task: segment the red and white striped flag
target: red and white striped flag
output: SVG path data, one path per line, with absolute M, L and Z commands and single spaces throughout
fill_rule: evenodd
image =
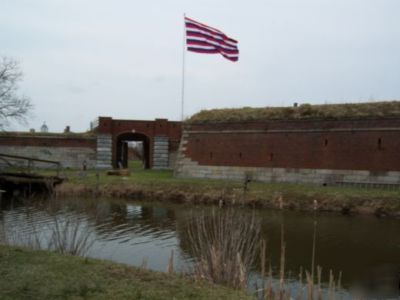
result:
M 219 30 L 193 20 L 189 18 L 185 17 L 186 33 L 187 50 L 193 52 L 209 54 L 220 54 L 227 59 L 233 61 L 238 61 L 239 55 L 239 51 L 237 45 L 237 41 L 227 36 Z

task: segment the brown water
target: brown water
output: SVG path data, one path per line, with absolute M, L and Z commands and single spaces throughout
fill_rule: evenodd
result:
M 49 237 L 54 227 L 73 219 L 78 223 L 77 232 L 87 234 L 91 246 L 86 255 L 92 257 L 101 258 L 138 266 L 145 260 L 149 268 L 165 272 L 172 249 L 174 253 L 174 263 L 177 270 L 188 271 L 193 262 L 185 228 L 188 221 L 201 214 L 209 213 L 212 208 L 139 202 L 129 202 L 106 199 L 97 200 L 81 199 L 64 199 L 62 200 L 46 200 L 2 201 L 0 213 L 0 235 L 6 236 L 10 243 L 45 248 L 49 246 Z M 343 296 L 349 298 L 360 291 L 369 298 L 390 299 L 399 299 L 400 269 L 400 220 L 358 216 L 354 217 L 338 215 L 330 213 L 318 214 L 288 211 L 256 210 L 255 217 L 261 221 L 263 237 L 267 240 L 268 257 L 276 273 L 279 267 L 281 230 L 283 226 L 286 244 L 286 266 L 288 283 L 296 290 L 298 284 L 297 277 L 300 267 L 310 269 L 314 231 L 316 227 L 316 264 L 323 267 L 323 282 L 328 283 L 329 268 L 333 270 L 336 277 L 339 272 L 343 273 L 342 284 L 345 289 Z M 260 269 L 256 263 L 249 287 L 251 291 Z M 248 209 L 241 209 L 243 214 L 253 213 Z

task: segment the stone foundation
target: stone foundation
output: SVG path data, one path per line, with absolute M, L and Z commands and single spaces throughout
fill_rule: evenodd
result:
M 168 137 L 158 136 L 159 137 L 154 137 L 153 164 L 153 169 L 169 169 L 169 141 Z
M 109 134 L 98 134 L 97 137 L 97 157 L 96 168 L 99 169 L 111 169 L 112 167 L 112 136 Z
M 327 185 L 400 185 L 400 172 L 394 171 L 382 172 L 378 172 L 354 170 L 339 170 L 317 169 L 270 168 L 242 167 L 218 166 L 202 166 L 186 158 L 180 161 L 180 166 L 175 173 L 177 177 L 204 178 L 243 181 L 247 178 L 256 181 L 271 183 L 278 182 Z

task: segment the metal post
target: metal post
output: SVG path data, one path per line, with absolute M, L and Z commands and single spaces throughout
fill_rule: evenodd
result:
M 181 121 L 183 121 L 184 117 L 184 106 L 185 86 L 185 66 L 186 40 L 186 27 L 185 20 L 186 16 L 184 13 L 184 18 L 183 37 L 183 42 L 182 61 L 182 77 L 181 96 Z

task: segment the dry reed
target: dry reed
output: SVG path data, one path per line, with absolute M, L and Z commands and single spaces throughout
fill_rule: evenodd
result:
M 50 229 L 51 230 L 51 234 L 48 245 L 48 249 L 53 250 L 62 254 L 67 254 L 81 256 L 85 256 L 93 244 L 95 239 L 91 238 L 92 231 L 87 223 L 78 217 L 72 215 L 65 217 L 66 216 L 61 217 L 56 215 L 53 218 L 53 222 Z
M 242 212 L 235 210 L 229 209 L 227 210 L 214 210 L 208 215 L 204 214 L 198 217 L 193 218 L 188 227 L 188 235 L 192 253 L 198 259 L 194 266 L 194 273 L 195 277 L 205 279 L 211 282 L 221 284 L 235 288 L 246 288 L 249 275 L 250 269 L 257 255 L 258 244 L 260 239 L 260 223 L 256 219 L 254 215 L 247 215 Z
M 316 279 L 313 271 L 304 270 L 301 267 L 298 277 L 299 288 L 297 290 L 296 296 L 285 284 L 285 265 L 286 245 L 284 237 L 284 229 L 282 225 L 281 232 L 281 248 L 279 274 L 279 281 L 274 283 L 272 269 L 270 264 L 268 275 L 268 278 L 265 278 L 266 246 L 265 240 L 261 241 L 260 251 L 261 269 L 261 286 L 256 280 L 256 290 L 255 294 L 258 300 L 290 300 L 294 299 L 299 300 L 305 299 L 312 300 L 314 299 L 321 300 L 325 299 L 330 300 L 337 300 L 342 299 L 341 286 L 341 281 L 342 273 L 340 272 L 336 283 L 332 270 L 330 270 L 329 277 L 329 283 L 327 287 L 323 288 L 322 283 L 322 268 L 319 266 L 316 267 Z M 314 221 L 314 227 L 312 251 L 312 259 L 311 268 L 314 269 L 316 248 L 316 237 L 317 225 Z M 307 281 L 303 282 L 304 274 Z
M 0 243 L 8 245 L 17 245 L 26 247 L 31 249 L 56 251 L 62 254 L 66 254 L 80 256 L 85 256 L 95 241 L 92 237 L 93 231 L 87 222 L 76 216 L 68 214 L 62 216 L 55 214 L 48 220 L 45 226 L 37 226 L 35 222 L 29 222 L 29 212 L 28 210 L 26 224 L 19 224 L 19 226 L 5 228 L 5 224 L 0 224 Z M 25 227 L 29 227 L 29 230 L 25 230 Z
M 174 252 L 175 251 L 171 250 L 171 254 L 169 260 L 167 268 L 167 273 L 171 274 L 174 273 Z

